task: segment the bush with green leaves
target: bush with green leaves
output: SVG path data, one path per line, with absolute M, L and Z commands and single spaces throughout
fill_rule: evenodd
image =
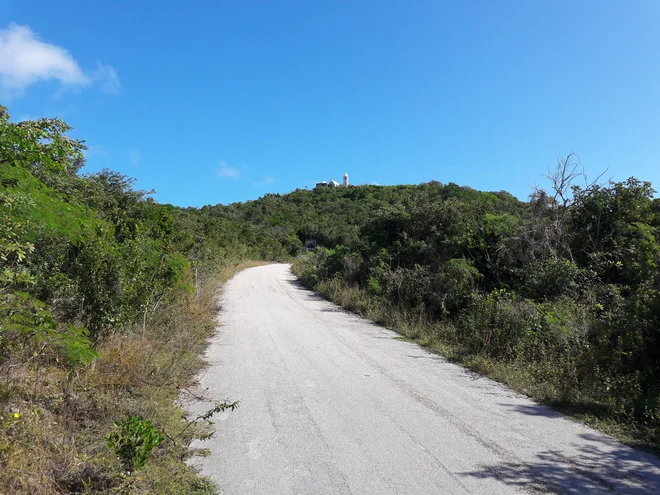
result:
M 162 435 L 151 422 L 138 416 L 132 416 L 128 415 L 124 420 L 115 423 L 115 427 L 119 430 L 109 433 L 106 437 L 106 443 L 108 448 L 112 450 L 117 456 L 126 470 L 131 471 L 142 468 L 146 463 L 154 448 L 158 446 L 164 439 Z
M 536 300 L 552 299 L 562 296 L 574 297 L 578 294 L 581 269 L 573 262 L 566 259 L 553 257 L 543 260 L 536 260 L 523 267 L 522 272 L 522 279 L 523 281 L 521 289 L 526 296 Z

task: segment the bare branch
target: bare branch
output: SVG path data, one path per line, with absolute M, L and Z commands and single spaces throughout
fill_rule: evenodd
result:
M 604 183 L 611 182 L 614 176 L 612 175 L 605 181 L 601 181 L 602 177 L 609 171 L 610 167 L 608 166 L 603 172 L 599 173 L 593 181 L 589 182 L 586 173 L 584 173 L 585 189 L 588 189 L 596 185 L 601 185 Z
M 571 152 L 563 158 L 559 158 L 556 167 L 552 171 L 549 166 L 547 173 L 542 175 L 550 181 L 551 187 L 554 192 L 554 198 L 555 202 L 560 202 L 563 207 L 569 206 L 571 199 L 570 195 L 574 181 L 579 177 L 585 176 L 584 168 L 581 163 L 578 155 L 574 152 Z

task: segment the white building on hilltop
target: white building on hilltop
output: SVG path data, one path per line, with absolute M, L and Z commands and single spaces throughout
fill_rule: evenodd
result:
M 340 185 L 337 181 L 333 180 L 328 181 L 330 182 L 323 181 L 319 182 L 316 183 L 316 188 L 322 188 L 329 187 L 331 188 L 340 187 Z M 349 185 L 349 181 L 348 174 L 346 173 L 343 178 L 343 186 L 346 187 Z

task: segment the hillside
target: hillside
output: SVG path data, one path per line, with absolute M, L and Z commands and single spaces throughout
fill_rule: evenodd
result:
M 625 181 L 578 186 L 578 166 L 568 157 L 559 164 L 554 176 L 558 188 L 535 192 L 527 203 L 520 202 L 505 194 L 482 193 L 451 187 L 452 194 L 397 203 L 373 210 L 361 226 L 333 239 L 343 244 L 327 249 L 321 248 L 295 262 L 294 271 L 304 282 L 335 302 L 369 317 L 453 359 L 637 445 L 657 449 L 660 438 L 660 300 L 660 200 L 654 199 L 651 184 L 632 178 Z M 418 189 L 442 191 L 447 188 L 424 185 Z
M 573 178 L 555 190 L 537 191 L 525 202 L 506 192 L 484 192 L 441 182 L 396 186 L 355 186 L 271 194 L 254 201 L 196 209 L 157 204 L 148 192 L 135 190 L 131 179 L 109 170 L 82 176 L 84 143 L 68 138 L 68 125 L 54 118 L 14 123 L 0 106 L 0 373 L 0 491 L 11 493 L 107 492 L 212 493 L 215 488 L 183 463 L 191 439 L 209 434 L 202 418 L 188 418 L 176 404 L 203 365 L 199 356 L 214 328 L 216 288 L 247 261 L 295 260 L 294 269 L 304 282 L 327 297 L 387 325 L 453 359 L 502 380 L 540 400 L 562 407 L 640 446 L 655 447 L 660 441 L 660 203 L 649 184 L 635 179 L 578 187 L 569 155 L 556 172 Z M 315 240 L 318 247 L 302 255 L 306 240 Z M 216 412 L 236 405 L 219 403 Z
M 434 181 L 418 185 L 379 186 L 370 185 L 329 188 L 318 188 L 310 190 L 297 189 L 289 194 L 268 194 L 258 200 L 228 205 L 207 206 L 200 209 L 202 214 L 246 223 L 263 229 L 271 235 L 277 232 L 295 235 L 299 240 L 314 239 L 322 246 L 331 247 L 352 242 L 359 234 L 361 227 L 367 224 L 375 215 L 395 209 L 407 209 L 424 204 L 439 204 L 450 199 L 465 201 L 481 201 L 488 204 L 501 204 L 503 208 L 514 211 L 522 207 L 522 203 L 506 192 L 482 192 L 450 183 L 446 185 Z
M 203 364 L 199 356 L 214 328 L 216 290 L 246 259 L 262 257 L 252 240 L 258 237 L 250 226 L 205 218 L 170 206 L 156 204 L 146 192 L 133 190 L 131 179 L 109 170 L 81 177 L 83 143 L 67 138 L 68 126 L 55 118 L 14 123 L 0 106 L 0 372 L 0 493 L 104 493 L 108 492 L 211 493 L 216 489 L 183 463 L 191 438 L 209 434 L 205 420 L 186 417 L 176 402 Z

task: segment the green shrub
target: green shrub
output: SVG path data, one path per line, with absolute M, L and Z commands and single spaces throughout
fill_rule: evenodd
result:
M 145 420 L 138 416 L 132 416 L 128 415 L 126 419 L 114 424 L 119 431 L 109 433 L 106 437 L 106 443 L 108 448 L 113 450 L 127 471 L 132 471 L 143 467 L 150 455 L 153 449 L 159 445 L 164 439 L 160 432 L 147 420 Z
M 495 290 L 488 294 L 478 294 L 474 296 L 470 304 L 459 316 L 457 323 L 457 335 L 460 340 L 459 344 L 466 347 L 470 352 L 505 359 L 514 358 L 518 349 L 527 341 L 535 338 L 536 334 L 542 330 L 543 316 L 531 302 L 519 299 L 514 295 L 502 290 Z
M 466 304 L 470 301 L 471 297 L 483 276 L 475 266 L 468 260 L 463 258 L 449 260 L 443 264 L 436 279 L 436 287 L 433 293 L 438 296 L 438 303 L 440 307 L 442 315 L 452 315 L 464 308 Z
M 525 266 L 523 270 L 523 276 L 522 291 L 526 296 L 536 300 L 551 299 L 563 296 L 573 297 L 579 292 L 578 280 L 581 270 L 577 265 L 569 260 L 552 257 L 544 260 L 537 260 Z

